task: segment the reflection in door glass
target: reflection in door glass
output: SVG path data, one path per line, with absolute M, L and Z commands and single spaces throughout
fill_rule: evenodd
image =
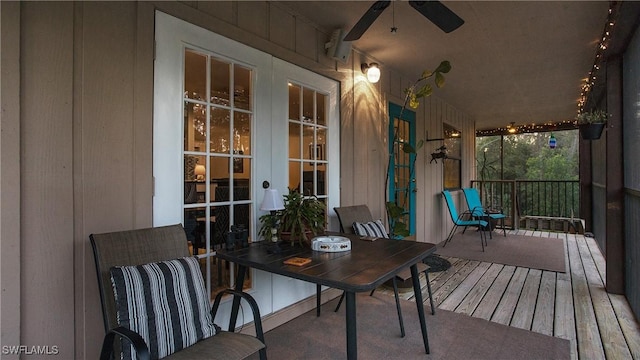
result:
M 327 142 L 327 122 L 326 118 L 327 108 L 327 95 L 308 87 L 296 84 L 289 84 L 289 113 L 288 117 L 289 125 L 289 188 L 299 192 L 306 196 L 315 196 L 326 204 L 327 198 L 326 170 L 328 162 L 326 150 Z
M 249 242 L 254 231 L 252 224 L 251 172 L 252 164 L 251 137 L 253 125 L 253 87 L 254 71 L 249 67 L 198 50 L 184 49 L 184 98 L 183 129 L 184 183 L 183 222 L 191 253 L 199 257 L 202 271 L 212 298 L 219 290 L 233 286 L 235 268 L 232 264 L 214 257 L 215 251 L 235 244 L 227 241 L 231 230 L 244 229 Z M 244 288 L 252 287 L 250 273 Z

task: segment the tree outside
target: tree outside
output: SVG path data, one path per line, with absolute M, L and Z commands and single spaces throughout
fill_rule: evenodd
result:
M 578 180 L 578 147 L 579 139 L 577 130 L 552 132 L 558 141 L 555 149 L 551 149 L 548 144 L 551 133 L 539 133 L 504 135 L 504 167 L 502 167 L 500 156 L 501 136 L 476 137 L 477 176 L 481 180 Z
M 579 178 L 578 129 L 553 132 L 516 134 L 512 135 L 476 137 L 477 178 L 484 181 L 495 180 L 518 180 L 516 188 L 519 215 L 560 216 L 565 217 L 576 216 L 579 209 L 579 188 L 576 183 Z M 510 204 L 511 183 L 485 183 L 486 200 L 495 206 L 503 207 Z M 548 142 L 552 133 L 556 139 L 556 147 L 551 149 Z

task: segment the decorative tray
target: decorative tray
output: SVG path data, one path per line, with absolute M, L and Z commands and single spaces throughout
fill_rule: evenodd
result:
M 319 236 L 312 239 L 311 243 L 311 247 L 313 251 L 330 252 L 334 252 L 351 251 L 351 242 L 348 238 L 341 236 Z

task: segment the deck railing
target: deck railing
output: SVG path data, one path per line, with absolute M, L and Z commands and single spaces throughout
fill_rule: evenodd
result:
M 507 216 L 506 225 L 515 228 L 519 227 L 519 219 L 526 216 L 532 217 L 579 218 L 580 201 L 578 180 L 472 180 L 471 184 L 479 190 L 484 205 L 489 208 L 502 210 Z

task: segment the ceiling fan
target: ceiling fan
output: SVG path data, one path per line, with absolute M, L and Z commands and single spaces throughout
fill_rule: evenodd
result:
M 410 5 L 446 33 L 451 32 L 461 26 L 465 21 L 439 1 L 409 1 Z M 391 1 L 376 1 L 364 14 L 344 38 L 344 41 L 353 41 L 359 39 L 385 9 L 390 5 Z

